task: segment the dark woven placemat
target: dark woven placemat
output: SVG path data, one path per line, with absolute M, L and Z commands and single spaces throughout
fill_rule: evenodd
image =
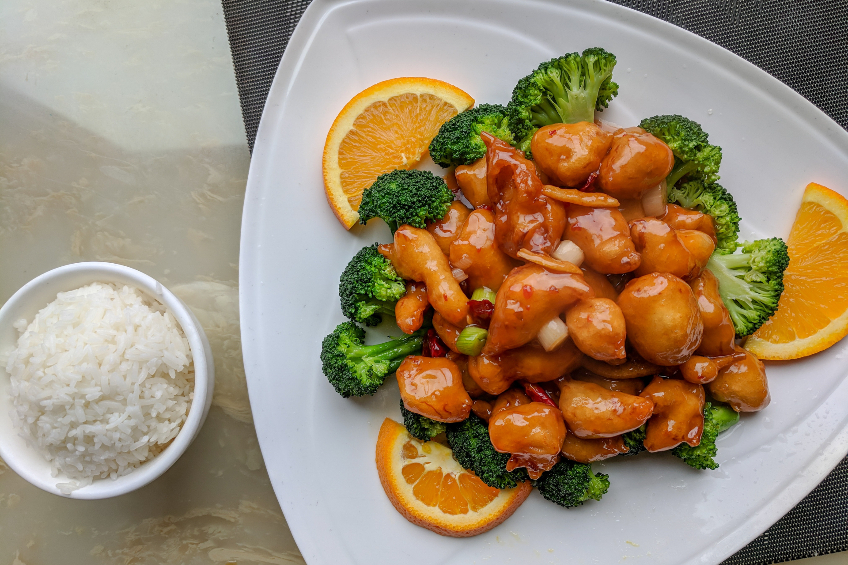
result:
M 612 0 L 618 4 L 638 10 L 692 31 L 732 51 L 762 68 L 794 89 L 848 130 L 848 0 Z M 257 129 L 267 95 L 285 47 L 309 0 L 222 0 L 249 147 L 252 151 Z M 848 461 L 847 457 L 811 494 L 761 536 L 726 561 L 722 565 L 764 565 L 848 550 Z

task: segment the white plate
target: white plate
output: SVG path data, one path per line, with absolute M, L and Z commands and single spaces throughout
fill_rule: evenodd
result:
M 845 193 L 848 180 L 848 134 L 810 103 L 753 65 L 698 37 L 659 20 L 610 4 L 586 0 L 569 2 L 392 0 L 341 2 L 316 0 L 308 9 L 289 43 L 266 103 L 250 169 L 242 228 L 240 293 L 244 356 L 254 417 L 269 474 L 299 548 L 309 564 L 382 563 L 597 563 L 716 564 L 757 536 L 807 494 L 848 451 L 847 342 L 802 362 L 768 365 L 773 404 L 761 414 L 747 417 L 720 441 L 719 471 L 696 472 L 668 456 L 621 458 L 596 467 L 610 474 L 612 487 L 602 501 L 568 511 L 546 502 L 536 493 L 503 525 L 484 535 L 464 540 L 444 538 L 410 524 L 395 511 L 382 491 L 374 465 L 374 444 L 383 417 L 399 418 L 397 388 L 389 383 L 375 397 L 357 400 L 340 399 L 322 376 L 318 357 L 322 338 L 342 319 L 337 297 L 338 275 L 355 251 L 374 240 L 389 241 L 388 228 L 379 224 L 346 232 L 331 213 L 322 191 L 321 156 L 325 136 L 337 112 L 356 93 L 377 81 L 400 76 L 431 76 L 458 85 L 480 102 L 507 102 L 514 83 L 546 58 L 599 44 L 619 57 L 615 75 L 621 92 L 604 115 L 617 123 L 635 125 L 642 116 L 678 112 L 701 122 L 724 152 L 721 181 L 734 193 L 744 219 L 743 235 L 787 235 L 806 182 L 815 181 Z

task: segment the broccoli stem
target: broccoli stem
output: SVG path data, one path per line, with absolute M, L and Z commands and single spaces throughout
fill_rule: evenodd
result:
M 682 178 L 688 174 L 697 170 L 698 163 L 694 161 L 690 161 L 678 167 L 675 167 L 670 174 L 666 177 L 667 188 L 670 189 Z
M 543 99 L 540 103 L 534 110 L 533 123 L 561 123 L 562 119 L 556 107 L 547 99 Z
M 350 359 L 367 357 L 373 360 L 386 360 L 405 356 L 411 354 L 419 349 L 423 341 L 422 336 L 408 336 L 401 339 L 370 346 L 362 346 L 352 347 L 348 350 L 347 354 Z
M 372 300 L 365 301 L 361 304 L 368 306 L 375 307 L 374 313 L 384 314 L 389 316 L 394 317 L 395 313 L 394 303 L 390 303 L 377 299 L 370 299 Z
M 735 275 L 739 274 L 732 269 L 740 267 L 745 268 L 750 264 L 744 260 L 749 254 L 735 254 L 719 255 L 713 254 L 706 267 L 717 277 L 723 297 L 727 297 L 733 303 L 729 304 L 725 300 L 725 305 L 733 314 L 733 307 L 738 305 L 739 301 L 750 305 L 758 287 L 758 283 L 751 283 Z
M 390 374 L 396 372 L 401 364 L 409 353 L 408 353 L 400 357 L 393 359 L 388 365 L 388 369 L 387 374 Z
M 395 316 L 395 309 L 394 305 L 382 301 L 379 307 L 379 312 L 386 315 L 391 316 Z
M 713 272 L 717 276 L 722 292 L 731 300 L 749 300 L 751 295 L 751 286 L 742 279 L 737 278 L 727 271 Z M 725 305 L 730 308 L 729 304 Z
M 734 254 L 723 255 L 721 258 L 721 264 L 728 269 L 737 269 L 741 268 L 746 269 L 750 266 L 751 254 L 747 253 L 740 253 Z
M 711 407 L 711 417 L 718 426 L 718 433 L 721 433 L 733 426 L 739 421 L 740 417 L 739 413 L 732 409 L 732 407 L 723 404 L 713 403 Z

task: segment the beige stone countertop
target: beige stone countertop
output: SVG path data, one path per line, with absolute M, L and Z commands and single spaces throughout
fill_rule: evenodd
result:
M 157 481 L 133 493 L 106 501 L 78 501 L 45 493 L 26 483 L 0 461 L 0 565 L 213 563 L 286 564 L 303 563 L 271 487 L 258 446 L 250 412 L 240 346 L 237 276 L 240 222 L 249 158 L 220 0 L 6 0 L 0 3 L 0 126 L 0 303 L 36 275 L 61 265 L 85 260 L 110 261 L 134 267 L 163 282 L 190 306 L 203 325 L 213 346 L 217 377 L 213 407 L 198 438 L 176 465 Z M 798 561 L 799 565 L 834 565 L 847 562 L 846 553 Z
M 39 491 L 0 463 L 0 565 L 166 563 L 303 563 L 269 482 L 252 423 L 241 356 L 237 289 L 240 222 L 249 158 L 220 0 L 7 0 L 0 3 L 0 255 L 0 303 L 36 275 L 61 265 L 86 260 L 109 261 L 132 266 L 163 282 L 194 310 L 213 345 L 217 376 L 213 407 L 199 436 L 179 462 L 160 479 L 133 493 L 107 501 L 75 501 Z

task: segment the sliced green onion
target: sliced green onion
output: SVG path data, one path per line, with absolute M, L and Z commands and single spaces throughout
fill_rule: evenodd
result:
M 476 301 L 487 300 L 494 304 L 496 300 L 496 293 L 487 287 L 481 287 L 474 290 L 471 299 Z
M 456 348 L 462 353 L 471 356 L 476 356 L 480 354 L 486 342 L 488 335 L 488 331 L 482 328 L 473 326 L 467 326 L 460 333 L 456 341 Z

